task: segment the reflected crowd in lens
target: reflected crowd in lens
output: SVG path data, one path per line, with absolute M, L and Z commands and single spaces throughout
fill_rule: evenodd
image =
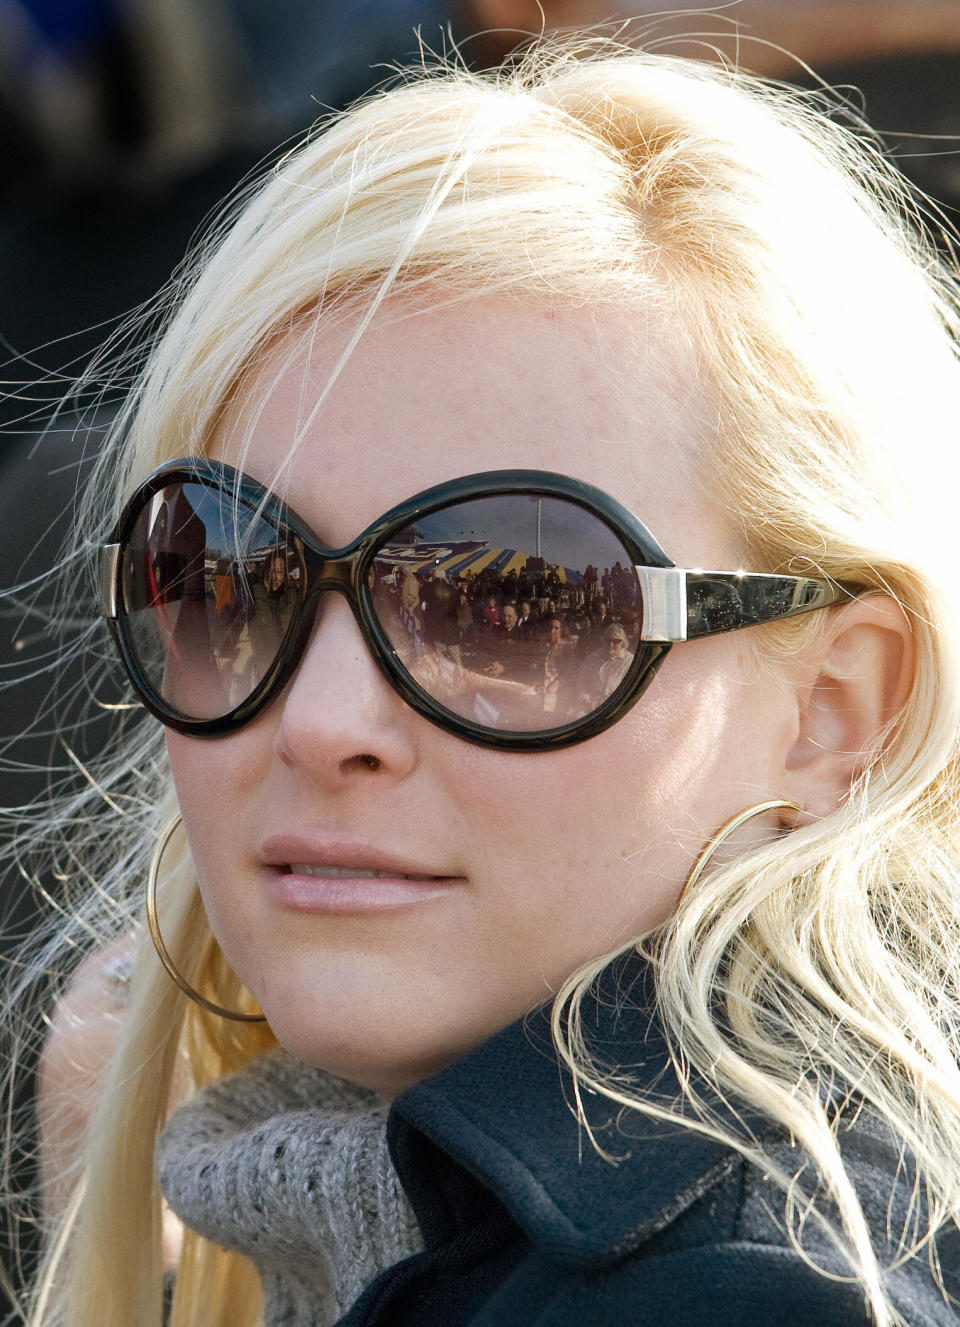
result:
M 371 590 L 377 616 L 405 668 L 423 689 L 455 713 L 490 727 L 523 731 L 560 727 L 593 711 L 624 682 L 636 654 L 640 618 L 637 582 L 632 569 L 617 562 L 611 567 L 586 566 L 574 582 L 569 568 L 552 567 L 531 556 L 526 566 L 501 574 L 491 568 L 450 578 L 441 567 L 417 571 L 377 560 L 371 573 Z

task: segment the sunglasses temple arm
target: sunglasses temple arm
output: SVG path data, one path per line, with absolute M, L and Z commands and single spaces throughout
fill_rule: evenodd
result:
M 833 582 L 818 578 L 739 572 L 692 571 L 675 568 L 637 566 L 635 570 L 639 581 L 643 606 L 643 622 L 640 641 L 674 642 L 698 638 L 782 619 L 833 605 L 850 597 L 850 592 Z

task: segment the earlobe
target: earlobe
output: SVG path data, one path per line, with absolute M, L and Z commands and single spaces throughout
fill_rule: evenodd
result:
M 802 685 L 798 686 L 798 738 L 787 755 L 784 792 L 817 819 L 831 813 L 844 799 L 857 775 L 878 756 L 890 726 L 907 700 L 914 673 L 915 645 L 910 625 L 899 603 L 888 595 L 871 595 L 833 610 L 811 657 Z

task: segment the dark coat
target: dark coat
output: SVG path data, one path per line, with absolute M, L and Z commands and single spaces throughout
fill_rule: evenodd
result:
M 602 1160 L 578 1127 L 563 1092 L 569 1093 L 551 1050 L 548 1015 L 544 1009 L 500 1033 L 439 1074 L 400 1095 L 390 1113 L 390 1136 L 393 1158 L 421 1225 L 426 1249 L 377 1278 L 339 1327 L 729 1327 L 852 1327 L 870 1322 L 859 1285 L 830 1279 L 806 1262 L 784 1231 L 782 1192 L 730 1149 L 681 1126 L 659 1123 L 631 1112 L 617 1125 L 616 1109 L 598 1095 L 585 1098 L 598 1141 L 617 1161 Z M 599 1051 L 616 1049 L 617 1063 L 634 1066 L 637 1085 L 663 1103 L 676 1103 L 678 1086 L 659 1026 L 650 1012 L 646 976 L 638 961 L 619 975 L 633 978 L 631 998 L 618 1010 L 609 998 L 589 1013 Z M 888 1203 L 894 1231 L 905 1221 L 911 1177 L 898 1169 L 898 1143 L 862 1110 L 844 1131 L 843 1152 L 882 1257 L 894 1261 L 886 1236 Z M 960 1321 L 932 1281 L 925 1252 L 888 1274 L 892 1298 L 910 1327 L 943 1327 Z M 794 1174 L 801 1155 L 754 1114 L 748 1121 L 782 1168 Z M 804 1249 L 826 1271 L 844 1273 L 844 1260 L 819 1231 L 804 1228 Z M 960 1241 L 953 1233 L 939 1240 L 944 1278 L 954 1296 L 960 1295 Z

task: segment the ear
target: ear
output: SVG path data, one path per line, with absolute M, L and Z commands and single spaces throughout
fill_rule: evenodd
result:
M 848 793 L 854 779 L 881 748 L 885 731 L 907 699 L 914 675 L 915 645 L 910 625 L 900 605 L 890 596 L 876 594 L 846 604 L 830 612 L 823 634 L 809 656 L 804 656 L 804 675 L 798 684 L 798 735 L 786 758 L 784 795 L 799 803 L 810 817 L 830 815 Z

